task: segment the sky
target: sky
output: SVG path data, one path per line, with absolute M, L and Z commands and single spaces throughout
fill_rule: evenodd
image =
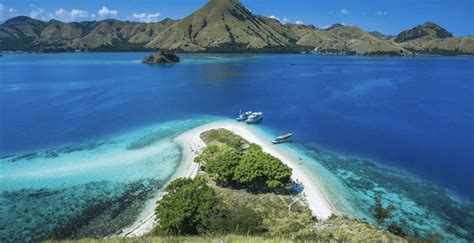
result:
M 282 22 L 312 24 L 319 28 L 325 28 L 336 23 L 341 23 L 347 25 L 356 25 L 368 31 L 379 31 L 385 34 L 393 35 L 428 21 L 435 22 L 457 36 L 474 35 L 474 0 L 320 0 L 241 0 L 241 2 L 255 14 L 277 18 Z M 43 20 L 56 19 L 66 22 L 111 18 L 123 20 L 147 22 L 153 22 L 168 18 L 178 19 L 186 16 L 205 4 L 209 0 L 66 0 L 0 0 L 0 22 L 15 16 L 24 15 Z

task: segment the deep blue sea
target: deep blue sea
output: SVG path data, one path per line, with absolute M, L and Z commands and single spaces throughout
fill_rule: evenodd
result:
M 301 157 L 305 166 L 326 185 L 327 191 L 341 213 L 357 218 L 373 222 L 370 208 L 376 195 L 381 193 L 385 204 L 393 204 L 397 209 L 393 221 L 406 226 L 408 233 L 423 237 L 439 233 L 450 239 L 474 239 L 474 184 L 472 177 L 474 170 L 474 58 L 464 57 L 369 58 L 302 55 L 226 55 L 182 54 L 182 63 L 157 66 L 143 64 L 139 61 L 148 53 L 65 53 L 61 54 L 6 54 L 0 58 L 0 241 L 111 235 L 132 222 L 144 203 L 173 175 L 181 160 L 181 149 L 172 141 L 179 133 L 210 121 L 235 117 L 240 110 L 262 110 L 265 114 L 265 122 L 256 128 L 270 137 L 288 131 L 296 132 L 295 142 L 284 147 Z

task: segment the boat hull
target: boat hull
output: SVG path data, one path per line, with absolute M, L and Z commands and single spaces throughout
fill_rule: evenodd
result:
M 249 124 L 259 124 L 263 122 L 263 118 L 258 118 L 260 119 L 251 120 L 247 120 L 246 123 Z
M 291 139 L 288 139 L 284 140 L 274 140 L 273 139 L 272 144 L 278 144 L 292 142 L 292 140 Z

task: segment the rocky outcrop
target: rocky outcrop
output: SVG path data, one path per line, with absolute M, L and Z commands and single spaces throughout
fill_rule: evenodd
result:
M 152 64 L 161 64 L 172 63 L 176 63 L 180 61 L 180 59 L 174 52 L 167 50 L 162 50 L 154 53 L 151 56 L 147 57 L 143 60 L 143 63 Z

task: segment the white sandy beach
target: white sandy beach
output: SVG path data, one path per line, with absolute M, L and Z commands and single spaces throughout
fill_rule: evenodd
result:
M 211 129 L 226 129 L 240 136 L 250 142 L 260 145 L 264 151 L 279 159 L 293 169 L 292 179 L 301 183 L 304 188 L 303 193 L 314 216 L 320 219 L 326 219 L 335 211 L 325 196 L 317 181 L 312 178 L 298 162 L 298 159 L 285 153 L 279 149 L 269 141 L 255 133 L 248 125 L 230 120 L 210 123 L 190 130 L 177 137 L 175 141 L 179 143 L 183 149 L 183 161 L 173 179 L 187 177 L 194 178 L 197 174 L 199 166 L 193 162 L 195 157 L 205 148 L 205 143 L 200 139 L 200 134 Z M 151 231 L 155 224 L 154 208 L 156 207 L 156 201 L 162 197 L 162 193 L 146 208 L 138 221 L 133 225 L 124 230 L 119 236 L 141 236 Z

